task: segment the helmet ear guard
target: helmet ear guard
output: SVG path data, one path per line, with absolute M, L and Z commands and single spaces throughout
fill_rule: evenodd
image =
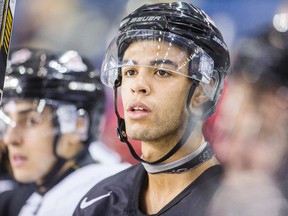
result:
M 214 113 L 217 104 L 220 97 L 221 96 L 224 85 L 224 78 L 223 76 L 221 77 L 219 72 L 215 70 L 214 71 L 209 84 L 204 83 L 200 83 L 201 86 L 205 95 L 207 95 L 208 99 L 206 103 L 204 103 L 203 108 L 203 114 L 202 119 L 206 119 L 207 118 Z
M 122 78 L 121 72 L 121 68 L 119 68 L 117 77 L 114 82 L 113 88 L 116 88 L 121 86 Z
M 66 105 L 60 105 L 60 106 L 56 108 L 56 114 L 58 121 L 60 130 L 60 134 L 75 133 L 79 136 L 81 141 L 84 142 L 88 139 L 89 129 L 90 120 L 89 115 L 84 109 L 79 109 L 78 111 L 75 105 L 68 104 L 64 104 Z
M 80 135 L 80 140 L 83 142 L 87 141 L 89 134 L 89 127 L 90 121 L 88 113 L 85 110 L 81 109 L 76 112 L 80 115 L 78 115 L 76 129 L 76 133 Z

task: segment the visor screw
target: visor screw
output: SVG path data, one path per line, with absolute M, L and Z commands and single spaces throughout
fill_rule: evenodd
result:
M 121 132 L 122 136 L 127 137 L 126 133 L 127 132 L 123 131 Z

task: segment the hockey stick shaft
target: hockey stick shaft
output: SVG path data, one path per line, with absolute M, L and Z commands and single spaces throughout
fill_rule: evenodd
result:
M 0 15 L 0 23 L 1 21 L 0 30 L 0 105 L 2 101 L 2 100 L 5 75 L 9 51 L 11 36 L 14 17 L 15 8 L 16 4 L 16 0 L 0 0 L 0 10 L 1 8 Z

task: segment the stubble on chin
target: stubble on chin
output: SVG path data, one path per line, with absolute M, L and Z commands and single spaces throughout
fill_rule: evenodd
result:
M 152 130 L 153 129 L 147 129 L 149 128 L 142 129 L 130 127 L 128 126 L 126 130 L 128 137 L 134 140 L 145 141 L 151 141 L 149 140 L 153 139 L 153 135 L 151 134 Z

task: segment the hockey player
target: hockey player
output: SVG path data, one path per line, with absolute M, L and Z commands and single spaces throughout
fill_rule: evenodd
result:
M 95 156 L 96 162 L 88 152 L 89 144 L 98 139 L 99 126 L 104 113 L 105 96 L 103 87 L 100 82 L 99 75 L 86 58 L 82 58 L 76 51 L 69 51 L 58 54 L 52 54 L 47 51 L 23 48 L 15 51 L 11 54 L 11 64 L 7 71 L 4 90 L 3 107 L 1 114 L 1 120 L 7 125 L 4 134 L 4 141 L 8 148 L 9 156 L 14 177 L 18 181 L 25 184 L 35 182 L 37 187 L 36 191 L 28 190 L 29 196 L 26 191 L 23 195 L 20 190 L 15 191 L 14 197 L 10 202 L 6 212 L 1 213 L 1 215 L 71 215 L 80 199 L 96 182 L 127 167 L 127 164 L 121 164 L 107 150 L 99 152 L 100 156 L 108 161 L 113 159 L 115 163 L 105 164 Z M 27 196 L 27 200 L 22 199 Z
M 239 43 L 227 82 L 227 94 L 224 98 L 222 106 L 218 113 L 214 127 L 214 150 L 225 169 L 225 176 L 211 203 L 211 208 L 209 216 L 226 216 L 230 215 L 247 216 L 257 215 L 266 216 L 274 215 L 280 216 L 288 215 L 287 188 L 288 179 L 287 170 L 288 136 L 287 132 L 288 126 L 288 75 L 287 71 L 288 65 L 288 32 L 280 32 L 273 26 L 268 25 Z
M 99 215 L 103 216 L 120 215 L 190 215 L 197 216 L 204 215 L 210 199 L 217 187 L 222 173 L 221 167 L 215 159 L 208 143 L 204 140 L 202 132 L 202 120 L 213 113 L 223 86 L 223 81 L 230 63 L 228 50 L 221 34 L 210 18 L 200 9 L 190 4 L 181 2 L 144 5 L 133 12 L 123 19 L 120 25 L 119 33 L 111 43 L 107 51 L 103 62 L 101 79 L 103 83 L 114 88 L 115 104 L 115 109 L 118 120 L 118 135 L 123 142 L 127 143 L 132 154 L 140 163 L 122 172 L 106 179 L 91 189 L 83 198 L 73 215 Z M 129 138 L 142 141 L 142 156 L 138 156 L 129 142 Z M 118 111 L 116 102 L 117 91 L 120 86 L 124 112 L 124 119 Z

